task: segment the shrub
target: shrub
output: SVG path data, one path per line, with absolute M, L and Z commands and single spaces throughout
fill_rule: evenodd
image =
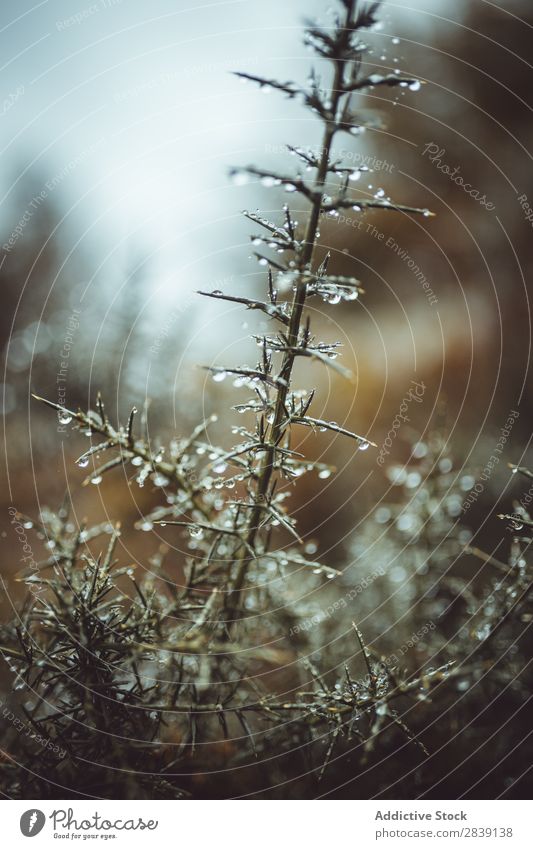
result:
M 420 571 L 415 585 L 420 602 L 413 634 L 398 639 L 395 652 L 381 653 L 368 644 L 357 623 L 343 623 L 341 646 L 315 653 L 315 624 L 327 634 L 328 617 L 316 624 L 305 604 L 295 601 L 291 588 L 336 578 L 336 568 L 316 560 L 285 505 L 293 485 L 306 473 L 331 474 L 326 464 L 309 460 L 293 448 L 295 428 L 345 436 L 358 452 L 378 447 L 368 438 L 313 414 L 314 390 L 294 387 L 294 366 L 303 356 L 350 379 L 351 375 L 337 360 L 340 346 L 316 339 L 305 307 L 312 298 L 335 304 L 355 301 L 364 291 L 358 278 L 336 274 L 330 254 L 317 258 L 321 223 L 347 210 L 359 216 L 369 209 L 428 217 L 430 211 L 394 202 L 381 190 L 372 198 L 354 188 L 362 170 L 335 159 L 335 143 L 340 133 L 359 134 L 366 125 L 352 105 L 354 96 L 395 86 L 417 91 L 421 82 L 405 75 L 363 74 L 364 33 L 375 26 L 378 3 L 361 8 L 354 0 L 343 0 L 332 28 L 308 27 L 305 40 L 330 71 L 329 85 L 313 70 L 307 86 L 243 74 L 239 77 L 303 103 L 323 126 L 319 151 L 291 148 L 301 170 L 280 173 L 253 166 L 233 170 L 233 176 L 283 188 L 308 206 L 303 226 L 287 203 L 275 222 L 251 212 L 244 213 L 259 231 L 251 237 L 267 280 L 264 300 L 214 291 L 201 294 L 266 314 L 273 331 L 254 337 L 260 354 L 256 366 L 210 367 L 215 382 L 230 377 L 247 395 L 237 406 L 247 424 L 233 428 L 236 444 L 216 447 L 207 435 L 212 419 L 200 423 L 189 436 L 154 448 L 142 420 L 138 428 L 135 407 L 124 425 L 112 423 L 99 396 L 94 410 L 69 410 L 48 401 L 63 425 L 70 424 L 91 440 L 77 462 L 96 486 L 115 468 L 133 469 L 139 487 L 149 483 L 159 498 L 140 526 L 179 526 L 188 540 L 188 555 L 178 564 L 163 546 L 155 552 L 142 576 L 115 559 L 120 526 L 77 527 L 67 503 L 56 513 L 44 511 L 37 523 L 13 511 L 13 521 L 32 526 L 48 549 L 47 557 L 24 575 L 29 594 L 15 618 L 2 629 L 2 649 L 14 676 L 14 693 L 5 711 L 16 719 L 1 769 L 7 795 L 22 798 L 78 796 L 180 798 L 188 794 L 217 796 L 256 793 L 316 795 L 318 780 L 338 784 L 344 775 L 337 756 L 346 753 L 360 772 L 377 747 L 383 759 L 394 753 L 400 764 L 372 779 L 366 792 L 384 792 L 412 762 L 414 772 L 430 751 L 417 728 L 433 697 L 453 707 L 457 682 L 480 680 L 490 672 L 521 616 L 530 589 L 530 575 L 520 552 L 527 539 L 514 541 L 509 567 L 475 549 L 470 550 L 499 573 L 478 604 L 467 580 L 439 576 L 438 557 L 455 558 L 466 542 L 443 500 L 442 442 L 436 434 L 431 445 L 432 483 L 421 482 L 418 501 L 408 503 L 418 530 L 408 537 Z M 387 544 L 405 548 L 406 527 L 393 523 Z M 447 593 L 465 607 L 458 631 L 456 609 L 443 602 Z M 437 662 L 409 671 L 405 662 L 421 656 Z M 375 516 L 369 520 L 357 544 L 376 534 Z M 377 546 L 369 574 L 384 575 Z M 522 512 L 511 519 L 516 530 L 532 523 Z M 391 505 L 390 522 L 404 507 Z M 428 509 L 428 498 L 438 502 L 440 511 Z M 371 593 L 380 593 L 377 578 Z

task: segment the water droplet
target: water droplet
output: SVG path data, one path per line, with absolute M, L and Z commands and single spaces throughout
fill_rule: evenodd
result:
M 361 176 L 361 172 L 360 170 L 356 170 L 352 172 L 351 172 L 349 176 L 349 180 L 355 181 L 359 180 Z
M 485 640 L 489 636 L 491 629 L 489 623 L 485 623 L 477 630 L 476 635 L 480 640 Z
M 189 528 L 189 535 L 194 539 L 201 539 L 203 536 L 203 529 L 197 526 L 193 525 L 192 524 Z
M 421 475 L 417 472 L 408 472 L 406 480 L 406 487 L 411 489 L 416 488 L 420 484 L 421 480 Z
M 95 485 L 99 485 L 100 484 L 102 480 L 102 476 L 101 475 L 97 475 L 93 477 L 90 482 Z
M 420 90 L 421 86 L 421 82 L 419 80 L 415 80 L 409 85 L 409 89 L 412 91 L 416 91 Z
M 319 471 L 318 476 L 321 479 L 328 479 L 331 475 L 332 473 L 330 469 L 323 469 Z
M 470 475 L 464 475 L 460 480 L 460 487 L 463 491 L 467 491 L 471 489 L 475 484 L 475 480 L 474 476 Z
M 244 172 L 235 172 L 232 176 L 233 183 L 238 186 L 246 185 L 249 181 L 249 175 Z
M 77 464 L 80 468 L 86 468 L 89 464 L 89 459 L 87 456 L 83 456 L 78 459 Z
M 380 524 L 385 524 L 389 520 L 391 516 L 391 512 L 389 508 L 385 507 L 379 507 L 376 511 L 375 516 L 376 522 Z
M 132 458 L 131 463 L 132 465 L 137 467 L 143 464 L 143 459 L 140 457 L 136 456 Z
M 401 486 L 404 484 L 407 477 L 407 472 L 400 466 L 395 466 L 388 468 L 386 472 L 387 476 L 393 485 Z
M 417 442 L 413 448 L 413 457 L 419 459 L 427 455 L 428 449 L 426 444 L 422 442 Z
M 366 442 L 360 442 L 359 445 L 359 451 L 366 451 L 370 447 L 370 443 L 365 441 Z
M 216 382 L 220 382 L 224 381 L 227 375 L 225 371 L 217 371 L 212 374 L 212 380 Z
M 59 417 L 58 415 L 59 421 L 60 423 L 65 425 L 70 423 L 72 420 L 72 415 L 65 409 L 64 409 L 59 412 Z
M 392 37 L 392 44 L 397 45 L 400 43 L 400 39 L 398 37 L 394 37 L 393 39 Z

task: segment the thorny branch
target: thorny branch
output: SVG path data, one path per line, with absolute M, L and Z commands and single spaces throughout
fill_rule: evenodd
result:
M 420 81 L 405 75 L 360 74 L 365 50 L 360 33 L 375 26 L 376 3 L 363 7 L 354 0 L 341 0 L 342 14 L 333 28 L 308 27 L 306 40 L 331 70 L 331 84 L 326 90 L 314 70 L 306 87 L 245 74 L 240 77 L 301 100 L 324 125 L 319 154 L 291 149 L 314 179 L 251 167 L 243 170 L 267 185 L 298 192 L 309 206 L 305 226 L 299 226 L 287 204 L 278 224 L 252 212 L 245 215 L 266 234 L 251 239 L 276 255 L 255 254 L 268 275 L 265 300 L 213 291 L 200 294 L 261 312 L 278 324 L 279 333 L 254 337 L 262 353 L 256 367 L 209 367 L 215 381 L 230 375 L 253 395 L 234 409 L 250 415 L 251 424 L 233 428 L 237 443 L 228 448 L 216 445 L 204 435 L 216 417 L 201 422 L 187 438 L 174 438 L 168 446 L 151 445 L 144 411 L 145 433 L 139 437 L 134 407 L 123 425 L 112 425 L 99 395 L 95 411 L 72 411 L 46 400 L 65 424 L 70 422 L 95 442 L 76 460 L 80 468 L 95 464 L 85 483 L 100 484 L 102 477 L 121 465 L 141 485 L 150 482 L 166 499 L 139 522 L 143 530 L 173 526 L 187 529 L 190 544 L 183 563 L 163 543 L 152 557 L 144 577 L 137 579 L 133 566 L 119 566 L 120 527 L 107 524 L 76 528 L 67 503 L 56 514 L 45 509 L 37 522 L 15 513 L 12 519 L 34 529 L 47 552 L 35 569 L 19 575 L 29 593 L 17 618 L 2 628 L 0 650 L 25 696 L 23 714 L 42 742 L 29 737 L 25 778 L 8 755 L 0 768 L 8 775 L 9 792 L 34 799 L 54 791 L 57 783 L 82 794 L 121 793 L 182 797 L 172 772 L 176 764 L 205 768 L 204 744 L 242 735 L 254 757 L 271 750 L 286 751 L 294 733 L 298 748 L 327 735 L 327 748 L 315 773 L 322 779 L 341 739 L 359 741 L 366 757 L 378 737 L 392 728 L 427 755 L 427 750 L 394 706 L 428 701 L 448 680 L 472 673 L 453 645 L 434 668 L 411 675 L 402 665 L 374 652 L 356 623 L 346 638 L 354 640 L 352 661 L 323 675 L 309 656 L 301 663 L 308 677 L 282 688 L 261 685 L 262 675 L 299 665 L 298 642 L 280 638 L 285 625 L 279 610 L 262 633 L 253 617 L 276 608 L 269 582 L 293 571 L 335 578 L 340 572 L 309 557 L 285 503 L 283 484 L 312 469 L 327 477 L 331 467 L 309 460 L 291 448 L 291 431 L 297 425 L 354 439 L 358 451 L 376 445 L 368 438 L 310 413 L 315 391 L 293 389 L 293 369 L 298 356 L 312 357 L 350 377 L 349 370 L 335 363 L 340 346 L 315 340 L 304 311 L 309 297 L 321 297 L 330 304 L 356 300 L 365 290 L 358 279 L 329 273 L 329 253 L 319 263 L 316 256 L 321 218 L 349 207 L 362 214 L 369 208 L 430 216 L 428 210 L 395 203 L 384 196 L 369 198 L 352 195 L 349 181 L 354 171 L 333 158 L 337 132 L 358 132 L 363 123 L 352 107 L 352 96 L 378 86 L 417 89 Z M 525 562 L 533 522 L 523 507 L 515 504 L 513 513 L 503 514 L 514 536 L 509 564 L 471 545 L 464 551 L 497 573 L 480 605 L 466 582 L 447 577 L 441 584 L 468 608 L 470 633 L 486 663 L 491 663 L 491 650 L 523 616 L 531 594 L 531 571 Z M 430 497 L 419 501 L 422 521 L 417 543 L 435 569 L 434 534 L 443 532 L 450 557 L 457 557 L 461 544 L 453 516 L 437 516 Z M 57 753 L 42 743 L 43 736 L 66 753 L 58 764 Z M 285 534 L 291 545 L 275 549 L 277 534 Z M 533 475 L 526 467 L 512 467 L 530 480 Z

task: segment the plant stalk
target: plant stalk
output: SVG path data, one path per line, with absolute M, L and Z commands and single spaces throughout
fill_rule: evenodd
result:
M 239 597 L 245 581 L 247 571 L 252 559 L 249 552 L 254 546 L 259 526 L 263 506 L 266 501 L 274 469 L 276 447 L 281 439 L 286 418 L 286 402 L 290 387 L 292 372 L 296 356 L 293 349 L 297 348 L 307 293 L 307 285 L 304 274 L 312 264 L 322 204 L 322 191 L 326 182 L 330 155 L 333 141 L 337 128 L 336 121 L 340 102 L 345 93 L 343 83 L 346 59 L 340 58 L 335 61 L 334 76 L 330 93 L 331 97 L 331 119 L 327 121 L 323 137 L 321 157 L 317 171 L 314 186 L 316 198 L 313 202 L 308 223 L 302 252 L 299 259 L 299 270 L 303 277 L 297 284 L 293 299 L 288 334 L 288 349 L 284 355 L 279 375 L 283 382 L 278 384 L 275 411 L 267 447 L 259 469 L 256 490 L 254 496 L 255 508 L 252 510 L 244 545 L 240 548 L 236 577 L 227 601 L 227 606 L 230 617 L 238 609 Z M 346 10 L 345 27 L 349 26 L 353 12 L 353 3 Z M 231 620 L 227 619 L 228 627 Z

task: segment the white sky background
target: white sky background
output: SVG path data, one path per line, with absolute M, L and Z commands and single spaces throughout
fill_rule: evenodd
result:
M 199 287 L 212 287 L 227 275 L 258 271 L 247 259 L 249 226 L 238 216 L 241 208 L 279 206 L 279 198 L 255 187 L 235 187 L 226 177 L 230 164 L 280 164 L 281 157 L 268 159 L 267 145 L 316 143 L 318 126 L 303 110 L 275 95 L 261 95 L 255 86 L 242 85 L 227 72 L 239 69 L 285 79 L 305 79 L 311 55 L 301 46 L 302 17 L 325 14 L 332 3 L 313 0 L 290 2 L 278 0 L 219 0 L 209 3 L 168 0 L 95 0 L 46 0 L 37 4 L 21 0 L 15 4 L 2 3 L 0 34 L 3 98 L 24 86 L 24 92 L 1 118 L 2 179 L 1 236 L 9 235 L 18 218 L 10 204 L 25 174 L 33 174 L 38 185 L 71 166 L 71 174 L 60 182 L 51 198 L 66 215 L 63 252 L 73 248 L 89 257 L 104 285 L 120 285 L 129 256 L 148 257 L 148 311 L 166 309 Z M 411 0 L 409 4 L 385 3 L 379 51 L 388 53 L 383 67 L 402 67 L 402 46 L 391 47 L 392 35 L 428 42 L 439 23 L 438 15 L 458 20 L 468 3 L 451 0 Z M 64 23 L 77 13 L 86 16 L 78 23 Z M 400 64 L 391 64 L 394 55 Z

